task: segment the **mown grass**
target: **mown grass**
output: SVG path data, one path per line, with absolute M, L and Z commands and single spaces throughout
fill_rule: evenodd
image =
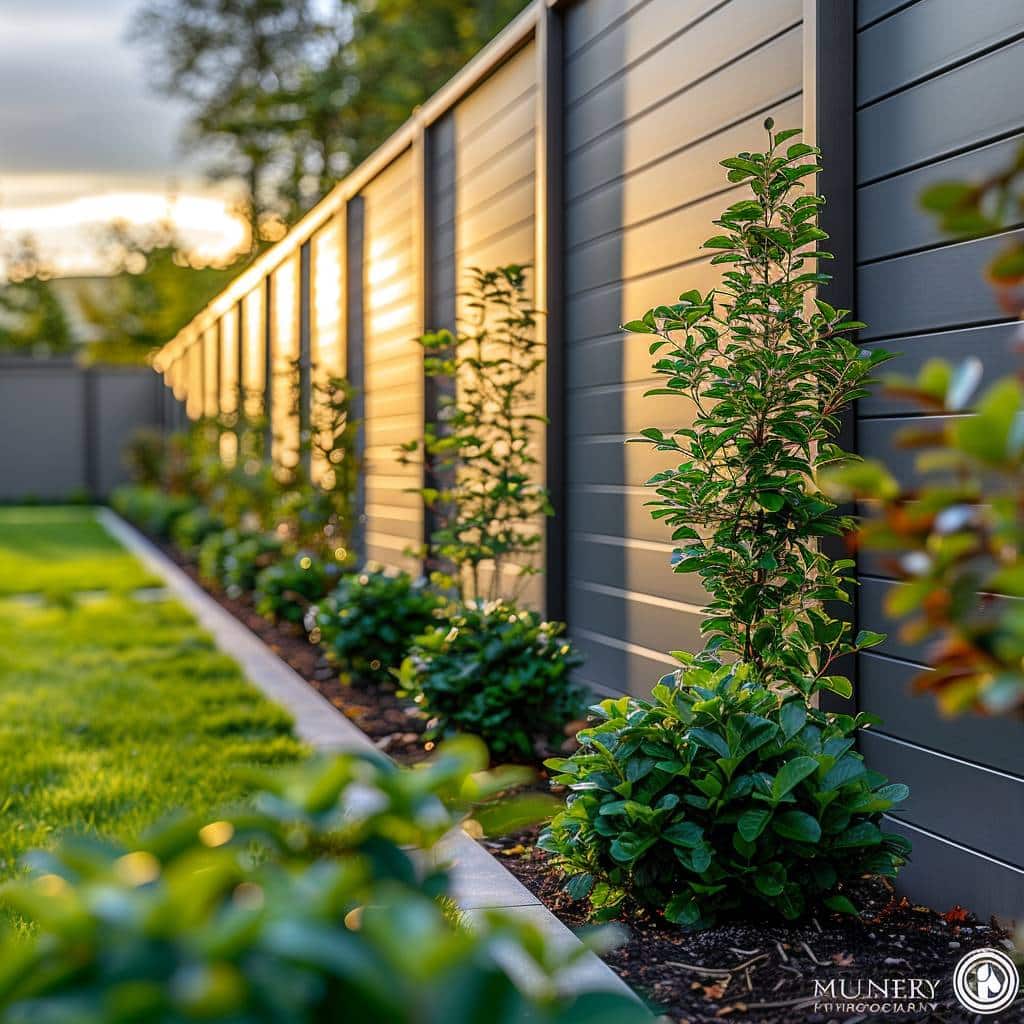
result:
M 33 606 L 8 598 L 0 603 L 0 880 L 18 872 L 18 858 L 29 848 L 50 845 L 69 830 L 126 838 L 179 807 L 204 813 L 246 795 L 241 766 L 286 762 L 302 756 L 303 748 L 292 735 L 288 715 L 254 691 L 231 659 L 219 653 L 183 607 L 173 602 L 140 603 L 122 595 L 80 604 Z
M 77 591 L 104 589 L 126 591 L 145 586 L 159 585 L 159 581 L 149 573 L 102 528 L 90 507 L 17 507 L 0 509 L 0 594 L 42 593 L 49 596 L 61 596 Z

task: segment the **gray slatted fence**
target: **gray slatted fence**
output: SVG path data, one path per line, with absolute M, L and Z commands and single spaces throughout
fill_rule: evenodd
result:
M 219 379 L 252 381 L 283 427 L 265 369 L 293 341 L 291 313 L 276 310 L 273 283 L 308 244 L 298 287 L 342 274 L 330 330 L 326 360 L 359 386 L 365 419 L 364 554 L 415 570 L 419 563 L 405 554 L 430 527 L 409 491 L 421 474 L 395 462 L 394 446 L 418 434 L 435 398 L 423 380 L 415 337 L 426 327 L 451 326 L 467 266 L 531 260 L 549 353 L 544 405 L 551 419 L 543 465 L 559 514 L 548 528 L 544 581 L 528 598 L 565 618 L 589 661 L 581 676 L 598 691 L 644 693 L 668 664 L 664 651 L 697 644 L 701 590 L 666 568 L 671 545 L 644 509 L 643 480 L 661 464 L 655 453 L 622 442 L 642 426 L 678 426 L 689 413 L 671 400 L 641 398 L 652 377 L 646 343 L 622 336 L 617 325 L 689 288 L 709 289 L 717 279 L 699 248 L 716 214 L 732 197 L 717 161 L 743 148 L 760 146 L 765 116 L 786 127 L 798 124 L 827 147 L 827 223 L 839 255 L 830 297 L 870 322 L 864 343 L 901 348 L 907 371 L 933 355 L 979 354 L 990 377 L 1007 370 L 1011 325 L 997 307 L 981 272 L 999 239 L 949 244 L 916 205 L 921 188 L 943 177 L 980 174 L 1004 162 L 1024 133 L 1024 92 L 1019 88 L 1024 46 L 1024 12 L 1018 0 L 969 4 L 946 0 L 534 0 L 521 17 L 160 353 L 158 368 L 194 417 L 217 398 L 210 376 L 225 335 L 212 327 L 241 308 L 241 373 Z M 857 705 L 882 713 L 888 725 L 862 745 L 873 763 L 916 790 L 900 826 L 912 831 L 918 854 L 903 883 L 916 898 L 1024 916 L 1024 729 L 1011 721 L 941 720 L 929 699 L 908 696 L 907 681 L 924 655 L 894 636 L 856 666 Z M 884 454 L 906 476 L 910 462 L 892 451 L 893 436 L 909 409 L 878 395 L 865 401 L 847 425 L 848 438 L 867 454 Z M 857 617 L 862 626 L 893 632 L 879 610 L 890 581 L 865 559 Z M 309 348 L 318 351 L 320 330 L 314 317 Z

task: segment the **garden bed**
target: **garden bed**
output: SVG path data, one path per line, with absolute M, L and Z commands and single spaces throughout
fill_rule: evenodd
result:
M 969 950 L 989 946 L 1003 948 L 1010 936 L 993 922 L 985 923 L 957 906 L 943 914 L 898 897 L 886 881 L 866 878 L 851 895 L 866 909 L 862 921 L 826 914 L 792 926 L 756 919 L 726 924 L 697 933 L 687 933 L 652 915 L 636 914 L 625 923 L 626 941 L 603 956 L 610 967 L 654 1007 L 675 1021 L 727 1021 L 755 1024 L 882 1019 L 947 1021 L 962 1024 L 977 1019 L 959 1006 L 951 990 L 954 964 Z M 195 567 L 172 546 L 162 548 L 198 583 L 395 760 L 407 765 L 427 756 L 420 737 L 426 723 L 414 704 L 379 686 L 340 683 L 336 669 L 298 627 L 270 622 L 257 613 L 247 598 L 234 599 L 202 580 Z M 536 848 L 537 828 L 483 844 L 557 916 L 572 929 L 587 926 L 586 904 L 569 900 L 547 854 Z M 919 979 L 938 982 L 936 998 L 921 1010 L 889 1014 L 827 1009 L 828 997 L 815 1008 L 814 983 L 845 979 L 848 993 L 869 980 Z M 1000 1022 L 1024 1021 L 1024 1006 L 1000 1017 Z M 548 788 L 542 771 L 538 788 Z
M 865 878 L 851 895 L 864 909 L 862 921 L 827 914 L 793 926 L 751 919 L 688 934 L 648 914 L 629 919 L 627 940 L 603 958 L 631 986 L 676 1021 L 727 1021 L 755 1024 L 882 1019 L 970 1022 L 977 1019 L 959 1006 L 950 989 L 954 966 L 967 951 L 982 947 L 1002 948 L 1010 936 L 993 923 L 985 924 L 960 907 L 942 914 L 895 895 L 887 880 Z M 910 978 L 939 981 L 937 1008 L 914 1013 L 814 1012 L 814 984 L 835 978 L 855 987 L 859 981 Z M 485 842 L 502 861 L 559 918 L 574 929 L 586 924 L 585 904 L 569 900 L 545 853 L 535 848 L 536 829 L 498 842 Z M 1024 1021 L 1024 1007 L 999 1017 L 1000 1021 Z

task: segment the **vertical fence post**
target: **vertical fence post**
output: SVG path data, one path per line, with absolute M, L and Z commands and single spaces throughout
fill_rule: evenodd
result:
M 191 358 L 196 369 L 196 387 L 197 393 L 194 401 L 190 401 L 191 408 L 197 411 L 196 419 L 201 419 L 205 411 L 206 375 L 205 358 L 203 347 L 202 334 L 196 334 L 191 341 L 189 350 Z
M 311 346 L 311 242 L 307 239 L 300 248 L 299 275 L 299 425 L 300 445 L 303 451 L 303 466 L 307 474 L 311 474 L 312 464 L 312 454 L 309 442 L 312 426 L 312 377 Z
M 170 408 L 168 401 L 169 392 L 163 372 L 152 369 L 153 410 L 154 428 L 164 437 L 168 432 L 168 419 Z
M 211 390 L 215 398 L 213 414 L 219 416 L 223 411 L 223 400 L 222 396 L 223 382 L 222 352 L 223 346 L 223 320 L 219 317 L 215 325 L 212 343 L 214 347 L 213 362 L 215 379 Z
M 434 273 L 433 214 L 431 201 L 432 175 L 431 147 L 432 141 L 432 130 L 420 123 L 415 132 L 412 149 L 412 169 L 414 200 L 413 264 L 418 276 L 416 312 L 414 326 L 417 335 L 423 335 L 434 315 L 431 300 Z M 437 392 L 433 381 L 426 376 L 418 350 L 414 350 L 412 358 L 419 360 L 422 401 L 421 438 L 425 438 L 425 425 L 435 418 L 437 409 Z M 422 570 L 428 574 L 432 567 L 431 539 L 435 524 L 431 509 L 421 502 L 421 540 L 423 551 Z M 431 473 L 425 446 L 422 453 L 421 486 L 428 488 L 436 485 Z
M 186 404 L 187 400 L 187 387 L 188 361 L 185 352 L 181 351 L 177 358 L 178 362 L 177 378 L 183 397 L 179 399 L 175 393 L 174 427 L 178 431 L 183 431 L 187 429 L 188 419 Z
M 100 488 L 99 473 L 99 432 L 96 369 L 91 366 L 84 366 L 81 372 L 83 395 L 83 420 L 82 424 L 84 453 L 84 486 L 89 498 L 95 500 L 99 495 Z
M 542 313 L 539 325 L 546 356 L 545 411 L 549 421 L 546 430 L 545 477 L 555 515 L 547 518 L 544 547 L 545 615 L 552 619 L 566 618 L 566 548 L 567 540 L 564 305 L 563 248 L 563 31 L 561 11 L 551 4 L 541 2 L 536 34 L 537 74 L 538 86 L 536 148 L 535 251 L 535 304 Z
M 353 390 L 352 412 L 359 424 L 356 442 L 356 455 L 362 469 L 357 475 L 355 528 L 352 543 L 359 562 L 365 561 L 366 554 L 365 535 L 366 513 L 365 464 L 365 417 L 366 413 L 365 392 L 363 294 L 364 234 L 364 199 L 357 195 L 349 199 L 344 208 L 345 224 L 345 249 L 344 272 L 346 355 L 347 378 Z
M 239 299 L 232 310 L 235 318 L 236 348 L 236 363 L 235 367 L 236 381 L 236 419 L 240 423 L 247 413 L 245 406 L 244 364 L 244 348 L 245 340 L 243 331 L 244 327 L 243 300 Z
M 265 420 L 265 448 L 264 455 L 265 461 L 272 462 L 273 456 L 273 433 L 272 414 L 273 392 L 273 374 L 274 370 L 272 346 L 273 334 L 273 300 L 272 275 L 268 273 L 262 282 L 264 291 L 263 314 L 263 344 L 264 378 L 263 413 Z
M 820 226 L 831 236 L 827 248 L 838 257 L 826 267 L 833 280 L 817 292 L 822 299 L 837 307 L 852 309 L 856 316 L 856 138 L 855 131 L 856 19 L 855 0 L 804 0 L 804 134 L 807 142 L 823 150 L 823 169 L 817 180 L 817 191 L 828 199 L 820 214 Z M 827 691 L 819 699 L 823 710 L 852 714 L 858 709 L 856 658 L 848 657 L 837 663 L 836 672 L 847 676 L 854 685 L 853 697 L 847 700 Z M 847 451 L 857 451 L 856 411 L 853 407 L 843 414 L 836 442 Z M 851 557 L 842 538 L 826 538 L 822 543 L 822 550 L 836 559 Z M 831 613 L 850 622 L 856 628 L 856 603 L 828 608 Z M 853 514 L 854 506 L 842 510 Z

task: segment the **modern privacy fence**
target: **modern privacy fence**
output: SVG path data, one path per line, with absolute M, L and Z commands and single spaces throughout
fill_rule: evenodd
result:
M 0 501 L 101 499 L 129 476 L 123 459 L 125 443 L 141 428 L 158 429 L 165 426 L 164 413 L 173 409 L 159 378 L 149 367 L 84 367 L 70 359 L 39 359 L 0 357 Z
M 549 522 L 537 604 L 566 621 L 588 659 L 582 677 L 599 691 L 646 693 L 668 663 L 663 651 L 696 645 L 702 594 L 688 578 L 667 571 L 670 544 L 644 508 L 643 480 L 665 463 L 648 447 L 622 444 L 642 427 L 678 424 L 680 410 L 642 395 L 652 381 L 646 342 L 622 334 L 618 325 L 690 288 L 710 288 L 717 276 L 699 247 L 732 194 L 716 161 L 742 149 L 762 146 L 764 117 L 803 129 L 826 150 L 826 226 L 838 255 L 828 299 L 871 323 L 864 342 L 901 351 L 907 369 L 930 356 L 981 352 L 992 376 L 1009 368 L 1009 323 L 983 282 L 982 266 L 998 240 L 948 244 L 916 205 L 921 189 L 934 180 L 984 174 L 1005 162 L 1024 129 L 1024 91 L 1015 87 L 1024 53 L 1024 14 L 1017 0 L 968 5 L 955 0 L 537 0 L 484 51 L 160 352 L 156 365 L 191 418 L 232 410 L 253 394 L 282 437 L 299 428 L 281 391 L 292 361 L 348 376 L 360 394 L 365 467 L 362 507 L 366 557 L 415 570 L 406 550 L 421 543 L 427 526 L 415 488 L 421 471 L 396 461 L 395 446 L 421 434 L 430 400 L 415 339 L 425 328 L 452 326 L 466 268 L 529 261 L 547 349 L 544 473 L 558 514 Z M 888 724 L 863 742 L 876 768 L 911 784 L 914 796 L 900 818 L 917 851 L 905 881 L 915 895 L 939 905 L 956 901 L 987 911 L 1024 914 L 1024 731 L 1014 723 L 965 718 L 949 724 L 905 687 L 926 653 L 902 642 L 880 609 L 892 583 L 880 565 L 860 565 L 859 625 L 893 635 L 857 664 L 857 705 L 881 714 Z M 891 457 L 894 433 L 910 410 L 885 399 L 871 399 L 847 422 L 847 446 Z

